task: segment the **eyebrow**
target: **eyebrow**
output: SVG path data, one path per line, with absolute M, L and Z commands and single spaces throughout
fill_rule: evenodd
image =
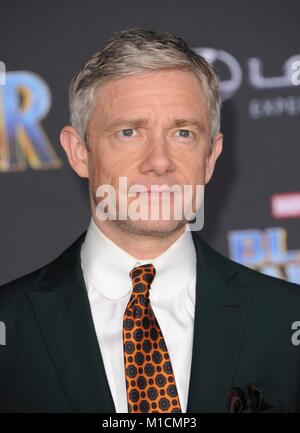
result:
M 126 124 L 130 125 L 135 128 L 144 127 L 148 126 L 148 119 L 144 118 L 132 118 L 134 119 L 127 118 L 129 119 L 123 118 L 118 118 L 110 123 L 105 127 L 105 131 L 110 131 L 114 129 L 119 126 Z M 179 118 L 174 120 L 171 127 L 170 128 L 174 127 L 193 126 L 200 132 L 204 132 L 205 130 L 204 126 L 203 126 L 202 122 L 196 119 L 189 119 Z

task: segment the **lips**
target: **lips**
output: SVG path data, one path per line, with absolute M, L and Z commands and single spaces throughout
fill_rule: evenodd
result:
M 178 184 L 177 187 L 171 186 L 166 188 L 164 187 L 160 187 L 156 185 L 152 185 L 152 187 L 146 187 L 146 190 L 141 190 L 137 188 L 130 188 L 130 192 L 141 193 L 157 193 L 171 193 L 178 192 Z
M 137 192 L 141 194 L 145 193 L 150 194 L 148 193 L 152 194 L 163 193 L 168 193 L 173 191 L 167 190 L 148 190 L 146 191 L 139 191 Z

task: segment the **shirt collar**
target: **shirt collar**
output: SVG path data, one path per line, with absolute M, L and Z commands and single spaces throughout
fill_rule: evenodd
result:
M 186 229 L 178 239 L 166 250 L 160 255 L 152 259 L 141 260 L 134 257 L 121 248 L 104 234 L 97 226 L 92 217 L 87 233 L 86 237 L 81 249 L 81 259 L 84 275 L 88 282 L 87 287 L 88 291 L 95 289 L 107 298 L 112 299 L 120 298 L 128 294 L 132 289 L 132 283 L 129 273 L 134 267 L 142 264 L 151 263 L 155 266 L 156 274 L 150 289 L 157 296 L 161 298 L 170 298 L 185 287 L 193 276 L 196 269 L 196 255 L 195 248 L 190 230 Z

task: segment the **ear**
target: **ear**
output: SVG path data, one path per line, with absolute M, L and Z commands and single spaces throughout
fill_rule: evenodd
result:
M 213 142 L 212 149 L 207 158 L 206 170 L 205 177 L 205 184 L 207 184 L 210 180 L 214 171 L 215 164 L 217 159 L 221 153 L 222 152 L 223 144 L 223 134 L 219 132 L 215 137 Z
M 89 177 L 88 168 L 88 149 L 72 126 L 65 126 L 60 133 L 60 141 L 67 155 L 69 163 L 75 172 L 81 177 L 87 178 Z

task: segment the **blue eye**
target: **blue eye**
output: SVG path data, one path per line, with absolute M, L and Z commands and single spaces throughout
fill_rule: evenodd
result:
M 183 129 L 179 129 L 181 130 L 175 131 L 177 132 L 175 133 L 180 132 L 180 137 L 187 138 L 191 137 L 190 136 L 189 133 L 190 135 L 191 131 Z
M 129 128 L 121 130 L 122 135 L 125 137 L 130 137 L 134 136 L 132 132 L 135 131 L 133 128 Z

